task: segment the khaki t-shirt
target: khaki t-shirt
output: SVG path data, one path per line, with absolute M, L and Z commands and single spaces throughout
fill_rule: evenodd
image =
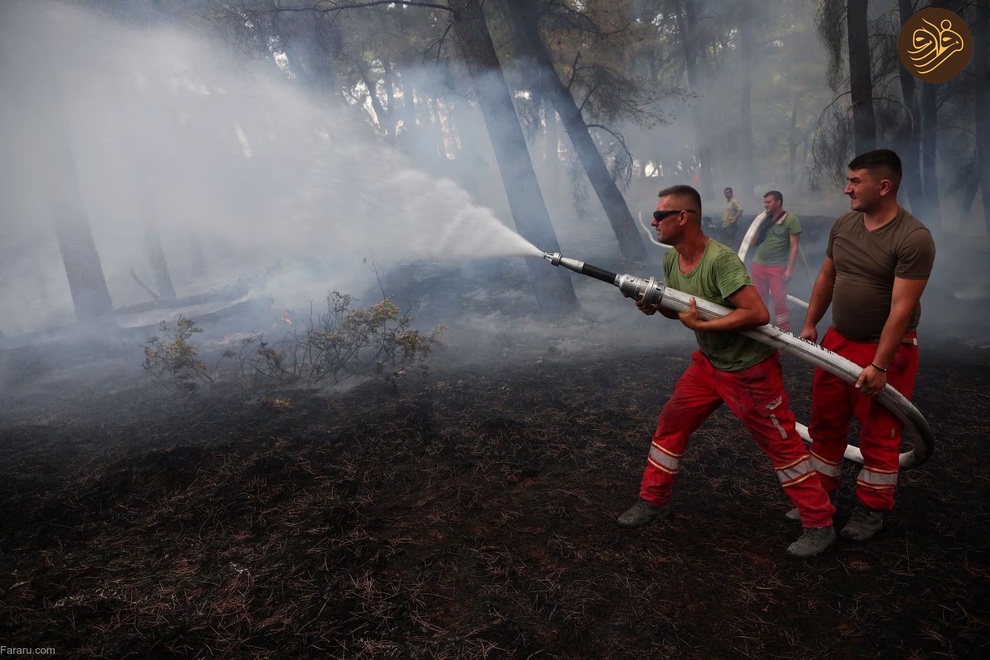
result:
M 727 202 L 727 204 L 723 212 L 722 223 L 723 227 L 726 227 L 736 222 L 741 214 L 743 210 L 738 201 L 734 197 Z
M 840 333 L 853 341 L 878 342 L 890 311 L 894 278 L 915 279 L 926 279 L 931 275 L 935 254 L 935 246 L 929 230 L 916 218 L 902 208 L 893 221 L 874 231 L 866 230 L 861 212 L 851 212 L 838 218 L 831 230 L 825 254 L 834 261 L 836 273 L 832 304 L 833 327 Z M 921 309 L 920 301 L 912 315 L 906 332 L 915 332 L 920 318 Z
M 728 246 L 709 238 L 701 260 L 689 274 L 680 273 L 677 250 L 667 251 L 664 262 L 665 284 L 671 288 L 729 308 L 735 307 L 727 298 L 744 286 L 751 285 L 752 281 L 742 261 Z M 738 371 L 752 366 L 771 356 L 776 349 L 736 332 L 694 332 L 700 349 L 716 368 L 728 372 Z

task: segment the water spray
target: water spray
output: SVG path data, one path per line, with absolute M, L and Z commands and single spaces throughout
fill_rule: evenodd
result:
M 617 274 L 572 258 L 563 257 L 559 252 L 546 252 L 542 257 L 550 263 L 616 286 L 625 297 L 640 301 L 646 305 L 658 305 L 677 312 L 688 311 L 693 296 L 666 286 L 655 278 L 646 279 L 626 274 Z M 741 334 L 793 355 L 850 383 L 855 383 L 863 368 L 843 357 L 814 343 L 802 339 L 771 324 L 741 332 Z M 890 385 L 886 385 L 884 391 L 876 399 L 916 432 L 917 439 L 911 451 L 901 453 L 899 459 L 900 469 L 908 469 L 920 465 L 930 458 L 934 449 L 933 433 L 926 419 L 908 399 Z M 702 299 L 696 299 L 696 307 L 700 316 L 706 319 L 719 318 L 729 313 L 730 309 Z M 863 464 L 863 455 L 858 447 L 848 444 L 844 457 Z M 804 425 L 798 424 L 798 432 L 806 442 L 813 443 Z

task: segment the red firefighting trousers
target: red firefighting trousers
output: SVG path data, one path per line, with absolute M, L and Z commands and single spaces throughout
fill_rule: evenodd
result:
M 819 368 L 815 371 L 809 434 L 813 440 L 811 447 L 812 464 L 819 474 L 825 490 L 832 494 L 838 489 L 843 455 L 847 444 L 850 420 L 854 414 L 860 423 L 859 446 L 864 458 L 864 465 L 857 478 L 857 495 L 862 504 L 875 510 L 891 510 L 894 505 L 894 495 L 898 477 L 900 445 L 903 423 L 874 398 L 860 394 L 853 385 Z M 901 343 L 887 370 L 887 383 L 909 399 L 912 395 L 918 364 L 918 349 L 912 334 Z M 878 344 L 851 341 L 831 327 L 823 337 L 822 346 L 864 367 L 873 361 Z
M 716 369 L 699 350 L 692 355 L 692 363 L 676 383 L 673 393 L 661 412 L 641 484 L 640 497 L 656 506 L 664 505 L 670 500 L 680 461 L 691 434 L 724 402 L 743 423 L 761 448 L 771 460 L 784 491 L 798 508 L 804 527 L 822 527 L 831 525 L 834 508 L 811 465 L 808 452 L 795 429 L 795 421 L 783 383 L 779 354 L 775 354 L 752 367 L 736 372 L 726 372 Z
M 772 304 L 774 315 L 773 324 L 790 333 L 791 327 L 784 274 L 786 270 L 786 265 L 768 266 L 753 262 L 750 271 L 754 286 L 766 305 Z

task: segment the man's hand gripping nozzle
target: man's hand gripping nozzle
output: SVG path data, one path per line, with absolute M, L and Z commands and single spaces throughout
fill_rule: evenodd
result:
M 620 289 L 620 291 L 625 297 L 640 301 L 647 305 L 659 305 L 664 296 L 664 285 L 653 277 L 646 279 L 626 274 L 620 275 L 571 258 L 563 257 L 560 252 L 544 253 L 544 258 L 555 266 L 562 266 L 575 272 L 612 284 Z

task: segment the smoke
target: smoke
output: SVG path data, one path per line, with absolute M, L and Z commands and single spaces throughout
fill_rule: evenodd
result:
M 280 68 L 285 53 L 275 52 L 263 62 L 230 52 L 204 28 L 195 36 L 148 22 L 131 27 L 62 4 L 3 3 L 0 25 L 0 77 L 5 92 L 0 100 L 0 282 L 0 328 L 8 337 L 72 323 L 74 314 L 47 196 L 66 185 L 38 158 L 44 144 L 70 156 L 80 212 L 88 219 L 116 309 L 149 301 L 144 284 L 155 286 L 146 251 L 149 237 L 158 234 L 179 297 L 239 286 L 250 297 L 271 297 L 276 313 L 323 300 L 328 290 L 377 293 L 378 279 L 424 322 L 456 323 L 466 346 L 497 346 L 481 336 L 536 338 L 558 350 L 598 347 L 603 332 L 637 342 L 691 337 L 675 323 L 643 317 L 610 286 L 573 275 L 585 316 L 562 329 L 519 318 L 536 310 L 522 257 L 541 253 L 515 232 L 480 113 L 465 102 L 456 110 L 461 156 L 451 162 L 416 147 L 423 134 L 405 133 L 405 154 L 370 129 L 365 106 L 305 96 L 302 85 Z M 812 196 L 806 191 L 807 138 L 830 95 L 820 74 L 821 48 L 807 30 L 757 35 L 764 49 L 750 62 L 734 60 L 704 81 L 695 95 L 666 97 L 662 111 L 670 122 L 654 126 L 620 126 L 643 174 L 625 194 L 634 215 L 651 212 L 660 187 L 691 182 L 695 173 L 693 108 L 703 99 L 712 112 L 704 132 L 717 149 L 713 199 L 705 199 L 705 214 L 719 215 L 722 186 L 733 186 L 751 218 L 762 209 L 762 192 L 782 189 L 787 209 L 803 217 L 835 217 L 848 206 L 839 189 Z M 576 211 L 570 187 L 558 169 L 558 148 L 548 149 L 539 135 L 531 152 L 563 253 L 623 273 L 617 245 L 596 203 L 586 218 Z M 736 131 L 742 68 L 752 67 L 755 141 L 747 148 Z M 806 226 L 805 247 L 812 278 L 820 265 L 827 225 Z M 464 80 L 435 80 L 425 71 L 403 71 L 412 89 L 467 87 Z M 650 245 L 651 265 L 637 267 L 637 276 L 658 275 L 663 251 Z M 797 81 L 779 77 L 785 59 L 806 62 Z M 747 172 L 740 153 L 753 150 L 755 171 Z M 682 71 L 657 71 L 662 80 L 681 80 Z M 811 285 L 802 274 L 798 295 L 805 297 Z M 154 323 L 153 312 L 131 323 Z
M 77 210 L 89 221 L 115 309 L 149 300 L 144 284 L 153 284 L 146 253 L 149 236 L 159 235 L 179 297 L 240 282 L 249 285 L 251 295 L 270 295 L 280 308 L 323 297 L 328 290 L 360 290 L 374 281 L 375 272 L 418 260 L 457 260 L 541 255 L 538 250 L 451 180 L 430 175 L 376 137 L 357 116 L 364 110 L 313 102 L 272 66 L 241 61 L 206 41 L 170 29 L 127 27 L 66 5 L 7 6 L 0 30 L 4 62 L 3 139 L 8 147 L 0 151 L 0 219 L 4 240 L 0 302 L 7 336 L 72 322 L 73 308 L 46 198 L 56 188 L 78 189 Z M 55 151 L 71 159 L 67 178 L 38 155 Z

